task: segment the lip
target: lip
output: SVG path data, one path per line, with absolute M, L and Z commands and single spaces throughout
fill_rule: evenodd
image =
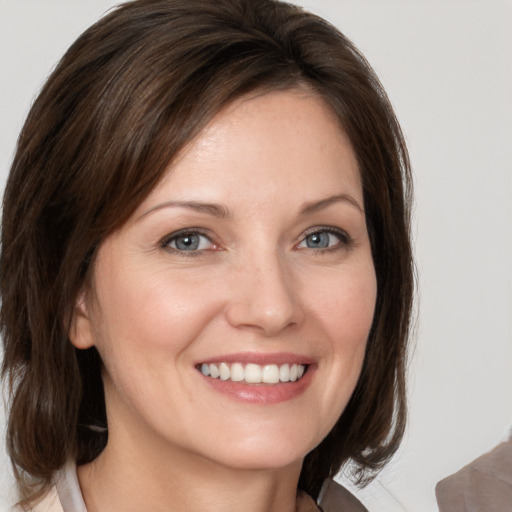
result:
M 310 385 L 314 376 L 317 366 L 310 357 L 289 353 L 262 354 L 258 353 L 240 353 L 236 354 L 222 355 L 204 360 L 197 364 L 205 363 L 209 364 L 220 362 L 232 363 L 237 362 L 244 364 L 252 363 L 261 365 L 270 364 L 303 364 L 308 366 L 307 370 L 301 379 L 294 382 L 282 382 L 274 384 L 250 384 L 243 382 L 236 382 L 208 377 L 198 371 L 197 373 L 211 389 L 237 401 L 252 404 L 266 405 L 282 403 L 300 396 Z
M 248 364 L 252 363 L 262 365 L 273 364 L 280 365 L 288 363 L 293 364 L 311 365 L 315 361 L 310 357 L 297 354 L 284 352 L 274 353 L 245 352 L 241 353 L 232 353 L 217 356 L 196 362 L 196 367 L 204 363 L 208 364 L 224 362 L 229 363 L 234 363 L 238 362 L 244 364 Z

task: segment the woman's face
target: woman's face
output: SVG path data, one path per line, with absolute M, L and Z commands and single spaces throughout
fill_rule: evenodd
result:
M 360 373 L 376 298 L 376 281 L 365 220 L 361 180 L 352 146 L 325 103 L 314 95 L 295 89 L 239 99 L 224 109 L 170 167 L 166 175 L 125 224 L 101 244 L 94 267 L 94 290 L 79 304 L 71 337 L 76 347 L 96 346 L 104 363 L 104 377 L 111 444 L 137 439 L 137 446 L 146 453 L 205 459 L 233 468 L 277 468 L 298 463 L 333 427 L 351 396 Z

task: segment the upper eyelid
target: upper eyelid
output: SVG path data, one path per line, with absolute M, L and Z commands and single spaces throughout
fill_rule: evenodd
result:
M 305 231 L 301 236 L 300 242 L 308 236 L 316 233 L 327 232 L 335 234 L 339 236 L 348 240 L 352 238 L 347 231 L 341 228 L 336 227 L 332 226 L 315 226 Z

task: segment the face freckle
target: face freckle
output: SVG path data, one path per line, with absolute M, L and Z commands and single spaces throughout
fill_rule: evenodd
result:
M 109 428 L 121 434 L 110 436 L 108 450 L 122 450 L 124 439 L 140 439 L 140 457 L 179 456 L 202 459 L 233 468 L 278 468 L 297 463 L 322 440 L 336 422 L 357 383 L 374 312 L 376 281 L 364 215 L 361 179 L 351 144 L 331 111 L 319 97 L 298 89 L 244 97 L 225 107 L 182 154 L 125 225 L 100 246 L 94 270 L 94 306 L 83 309 L 72 341 L 81 348 L 95 344 L 103 360 Z

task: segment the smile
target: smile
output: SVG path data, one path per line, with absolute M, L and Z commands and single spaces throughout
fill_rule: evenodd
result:
M 276 384 L 288 382 L 296 382 L 302 378 L 307 368 L 307 365 L 301 364 L 273 364 L 261 365 L 252 363 L 244 364 L 237 362 L 232 363 L 222 362 L 216 363 L 203 363 L 197 367 L 201 372 L 205 376 L 224 381 L 241 382 L 252 384 Z

